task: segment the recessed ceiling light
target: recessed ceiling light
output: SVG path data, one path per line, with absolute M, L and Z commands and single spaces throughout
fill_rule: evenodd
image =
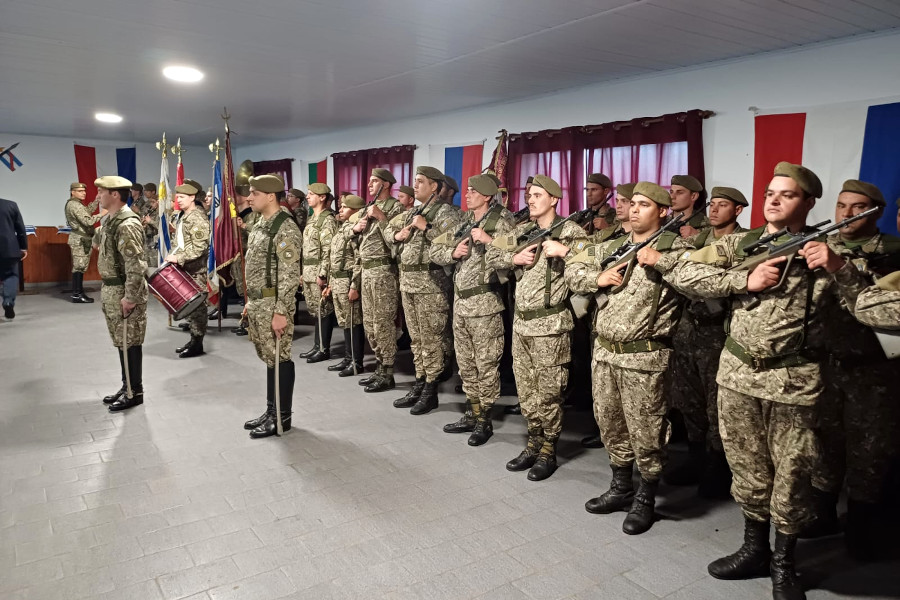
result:
M 122 116 L 112 113 L 103 112 L 95 113 L 95 119 L 102 122 L 107 123 L 119 123 L 123 120 Z
M 202 72 L 195 68 L 187 66 L 168 66 L 163 69 L 164 76 L 174 81 L 192 83 L 200 81 L 205 76 Z

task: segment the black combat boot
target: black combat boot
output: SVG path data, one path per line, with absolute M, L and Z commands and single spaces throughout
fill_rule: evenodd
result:
M 741 580 L 768 576 L 770 571 L 770 562 L 772 554 L 769 544 L 769 533 L 770 525 L 769 521 L 756 521 L 745 516 L 744 543 L 737 552 L 714 561 L 708 565 L 708 572 L 715 578 L 726 580 Z
M 506 464 L 506 469 L 510 471 L 521 471 L 529 469 L 535 464 L 539 452 L 543 444 L 543 434 L 541 426 L 529 424 L 528 429 L 528 438 L 526 448 L 515 458 L 510 461 Z
M 262 425 L 270 414 L 274 416 L 275 410 L 275 404 L 274 400 L 275 388 L 275 372 L 274 367 L 267 367 L 267 391 L 266 395 L 267 405 L 266 411 L 259 417 L 245 422 L 244 427 L 245 430 L 252 430 Z
M 319 319 L 314 319 L 314 335 L 313 333 L 314 342 L 313 346 L 310 350 L 298 354 L 298 358 L 308 358 L 314 355 L 320 351 Z
M 635 495 L 632 478 L 633 465 L 623 466 L 611 465 L 612 473 L 612 479 L 608 490 L 598 497 L 588 500 L 585 504 L 585 509 L 589 512 L 595 514 L 609 514 L 614 512 L 627 510 L 632 506 Z
M 580 441 L 582 447 L 592 449 L 601 448 L 605 446 L 602 440 L 601 435 L 598 430 L 598 432 L 592 435 L 582 438 L 581 443 Z
M 472 409 L 471 402 L 467 397 L 465 411 L 458 421 L 444 425 L 442 430 L 446 433 L 470 433 L 474 431 L 475 425 L 475 418 Z
M 547 479 L 557 470 L 556 447 L 559 435 L 555 436 L 545 436 L 544 440 L 536 460 L 534 464 L 529 471 L 527 476 L 530 481 L 541 481 Z
M 372 382 L 365 386 L 364 391 L 368 393 L 374 393 L 389 390 L 395 388 L 395 382 L 393 374 L 393 365 L 388 366 L 382 366 L 381 372 Z
M 411 407 L 419 400 L 425 385 L 425 377 L 416 378 L 411 388 L 406 395 L 394 401 L 393 406 L 397 408 L 407 408 Z
M 248 331 L 243 322 L 241 323 L 240 323 L 238 327 L 231 330 L 235 335 L 240 336 L 244 336 L 248 335 Z
M 186 321 L 182 321 L 184 322 L 179 323 L 178 327 L 183 331 L 188 332 L 190 331 L 190 323 Z
M 380 376 L 383 372 L 383 368 L 381 363 L 377 361 L 375 371 L 369 376 L 358 380 L 358 385 L 362 386 L 366 386 L 370 384 L 375 382 Z
M 106 396 L 102 399 L 104 404 L 111 404 L 126 396 L 126 389 L 127 383 L 124 362 L 124 357 L 121 349 L 116 349 L 119 357 L 122 382 L 121 388 L 118 391 L 111 395 Z
M 655 499 L 659 483 L 659 480 L 649 481 L 641 477 L 639 486 L 631 507 L 623 523 L 623 530 L 626 534 L 633 535 L 639 535 L 649 530 L 654 522 L 655 514 L 654 510 L 655 506 Z
M 780 532 L 776 529 L 774 550 L 772 554 L 770 565 L 770 571 L 772 582 L 773 600 L 806 600 L 806 595 L 795 571 L 795 559 L 794 554 L 797 539 L 797 535 L 791 535 Z
M 352 350 L 350 340 L 350 328 L 343 328 L 344 346 L 344 355 L 342 359 L 339 363 L 327 366 L 327 371 L 342 371 L 352 364 Z
M 417 401 L 410 410 L 410 414 L 415 415 L 423 415 L 437 408 L 439 403 L 437 393 L 437 381 L 426 382 Z
M 815 512 L 815 519 L 799 533 L 797 537 L 801 539 L 813 539 L 827 536 L 834 535 L 840 532 L 840 525 L 837 514 L 837 510 L 838 494 L 820 490 L 814 486 L 811 486 L 813 501 L 813 505 Z
M 189 344 L 178 354 L 179 358 L 186 358 L 200 356 L 204 354 L 203 343 L 203 336 L 193 336 L 192 334 Z
M 697 442 L 690 442 L 689 440 L 688 445 L 689 452 L 687 461 L 678 467 L 672 469 L 662 476 L 666 484 L 674 486 L 684 486 L 697 485 L 700 481 L 704 470 L 706 455 L 706 448 L 705 441 Z
M 132 391 L 132 397 L 127 399 L 127 394 L 118 400 L 109 405 L 109 412 L 118 412 L 143 404 L 144 398 L 144 393 L 142 381 L 142 346 L 132 346 L 127 349 L 127 359 Z
M 283 433 L 291 429 L 292 401 L 295 378 L 295 363 L 291 361 L 284 361 L 279 364 L 279 400 Z M 271 413 L 266 415 L 265 421 L 250 432 L 250 437 L 255 439 L 273 436 L 277 433 L 275 408 L 273 399 L 273 408 Z
M 698 494 L 701 498 L 713 500 L 725 500 L 730 498 L 730 491 L 732 480 L 732 474 L 724 451 L 710 450 L 706 455 L 704 469 L 698 489 Z
M 468 439 L 468 445 L 473 446 L 480 446 L 487 442 L 493 435 L 493 430 L 491 414 L 491 407 L 482 405 L 476 401 L 471 403 L 473 415 L 475 422 L 472 432 Z

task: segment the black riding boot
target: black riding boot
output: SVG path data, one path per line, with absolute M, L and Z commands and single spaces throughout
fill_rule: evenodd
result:
M 130 400 L 126 395 L 109 405 L 109 412 L 116 412 L 124 410 L 143 404 L 144 399 L 142 379 L 142 346 L 132 346 L 127 349 L 127 361 L 132 393 Z
M 111 395 L 105 396 L 103 399 L 103 403 L 107 404 L 111 404 L 126 396 L 126 387 L 127 383 L 124 362 L 124 357 L 121 349 L 117 349 L 117 351 L 120 363 L 120 369 L 122 382 L 122 386 L 118 391 Z
M 279 385 L 279 399 L 282 428 L 285 432 L 291 429 L 292 400 L 295 378 L 295 365 L 293 361 L 280 362 Z M 275 411 L 273 407 L 272 413 L 268 415 L 265 421 L 250 432 L 250 437 L 255 439 L 276 435 L 277 431 Z
M 320 351 L 320 347 L 319 324 L 319 320 L 316 318 L 314 321 L 314 335 L 313 333 L 314 342 L 313 346 L 310 350 L 298 354 L 298 358 L 308 358 L 314 355 Z
M 244 427 L 245 430 L 252 430 L 262 425 L 270 414 L 274 415 L 275 411 L 275 404 L 274 400 L 275 394 L 275 372 L 274 367 L 267 367 L 267 386 L 266 401 L 267 407 L 265 412 L 259 417 L 245 422 Z

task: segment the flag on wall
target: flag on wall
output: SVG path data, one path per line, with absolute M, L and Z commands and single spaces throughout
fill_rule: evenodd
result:
M 480 174 L 482 170 L 483 143 L 464 146 L 445 148 L 444 163 L 444 173 L 455 179 L 461 190 L 455 194 L 453 200 L 454 204 L 466 211 L 465 192 L 469 177 Z
M 96 147 L 74 144 L 77 176 L 78 181 L 85 184 L 87 191 L 85 202 L 87 204 L 91 202 L 96 198 L 97 192 L 94 182 L 98 177 L 116 174 L 136 183 L 136 147 L 120 148 L 105 146 Z M 131 205 L 130 197 L 127 204 Z
M 754 175 L 751 206 L 751 226 L 756 227 L 764 224 L 763 208 L 765 189 L 771 179 L 775 165 L 782 160 L 803 164 L 819 176 L 823 185 L 823 195 L 811 212 L 809 222 L 818 222 L 834 218 L 834 207 L 843 182 L 848 179 L 859 179 L 878 185 L 888 202 L 888 209 L 878 222 L 881 232 L 897 235 L 896 208 L 894 202 L 900 195 L 900 125 L 900 102 L 873 106 L 871 101 L 813 107 L 803 112 L 793 111 L 780 114 L 757 115 L 755 121 Z
M 317 183 L 327 183 L 327 158 L 319 162 L 308 164 L 308 184 Z

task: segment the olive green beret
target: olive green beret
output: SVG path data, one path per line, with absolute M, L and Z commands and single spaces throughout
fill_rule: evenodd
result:
M 468 178 L 468 187 L 485 196 L 491 197 L 497 194 L 499 190 L 497 184 L 491 176 L 483 174 L 474 176 Z
M 534 177 L 533 176 L 529 176 L 526 180 L 526 185 L 533 184 Z
M 659 205 L 664 206 L 671 206 L 671 198 L 668 191 L 662 187 L 654 183 L 644 181 L 635 184 L 633 191 L 633 195 L 638 195 L 645 196 Z M 678 185 L 683 185 L 679 183 Z
M 364 207 L 365 201 L 359 196 L 351 194 L 347 194 L 341 198 L 341 205 L 349 208 L 356 209 L 360 209 Z
M 199 189 L 193 185 L 186 182 L 182 184 L 175 187 L 174 192 L 189 195 L 196 195 L 199 193 Z
M 131 188 L 134 191 L 138 191 L 142 193 L 144 190 L 144 186 L 139 183 L 134 183 Z
M 425 177 L 434 181 L 442 182 L 445 180 L 443 175 L 440 170 L 430 166 L 419 166 L 416 170 L 416 175 L 422 175 Z
M 411 197 L 414 197 L 414 190 L 411 186 L 401 185 L 398 189 L 399 191 Z
M 331 188 L 327 185 L 323 183 L 313 183 L 308 186 L 309 193 L 320 195 L 326 195 L 331 193 Z
M 490 178 L 491 178 L 491 180 L 495 182 L 498 187 L 502 186 L 502 182 L 498 176 L 493 172 L 489 170 L 487 170 L 482 174 L 484 175 Z
M 619 184 L 616 188 L 616 193 L 621 195 L 626 198 L 631 199 L 634 193 L 635 183 L 625 183 Z
M 732 201 L 739 205 L 746 207 L 749 203 L 741 192 L 735 188 L 721 186 L 717 186 L 712 189 L 710 194 L 710 198 L 724 198 Z
M 879 188 L 873 184 L 859 180 L 851 179 L 844 182 L 840 193 L 849 192 L 860 194 L 868 197 L 878 206 L 886 206 L 885 198 Z
M 547 191 L 551 197 L 562 198 L 562 190 L 559 184 L 551 178 L 540 174 L 533 175 L 532 185 L 539 187 Z
M 205 196 L 205 190 L 202 184 L 201 184 L 195 180 L 189 179 L 184 179 L 184 183 L 192 186 L 197 189 L 196 194 Z
M 98 178 L 93 182 L 96 187 L 107 189 L 112 189 L 131 188 L 132 182 L 125 178 L 120 176 L 109 175 Z
M 306 198 L 306 194 L 300 190 L 295 188 L 291 188 L 289 191 L 290 194 L 296 197 L 301 199 L 305 199 Z
M 689 175 L 674 175 L 671 179 L 671 185 L 678 185 L 686 188 L 692 192 L 698 193 L 703 191 L 703 186 L 699 180 Z
M 773 175 L 789 177 L 798 183 L 799 186 L 808 194 L 814 198 L 820 198 L 822 195 L 822 185 L 820 180 L 817 175 L 807 168 L 801 165 L 797 165 L 782 161 L 776 165 Z
M 460 192 L 459 187 L 455 179 L 450 176 L 445 174 L 444 176 L 444 180 L 447 186 L 452 189 L 456 192 Z
M 613 188 L 612 183 L 610 179 L 604 174 L 600 173 L 591 173 L 587 178 L 587 182 L 597 184 L 605 188 Z
M 276 193 L 284 191 L 284 181 L 280 176 L 272 174 L 265 174 L 267 175 L 251 176 L 248 181 L 249 186 L 250 186 L 256 190 L 265 193 Z
M 393 174 L 389 170 L 382 168 L 373 168 L 371 175 L 375 177 L 383 180 L 391 184 L 395 184 L 396 180 Z
M 74 182 L 70 184 L 70 191 L 73 190 L 82 189 L 86 189 L 86 185 L 82 183 L 78 182 Z
M 241 185 L 236 185 L 234 189 L 235 189 L 235 193 L 239 195 L 244 197 L 249 196 L 250 192 L 250 186 L 246 184 Z

